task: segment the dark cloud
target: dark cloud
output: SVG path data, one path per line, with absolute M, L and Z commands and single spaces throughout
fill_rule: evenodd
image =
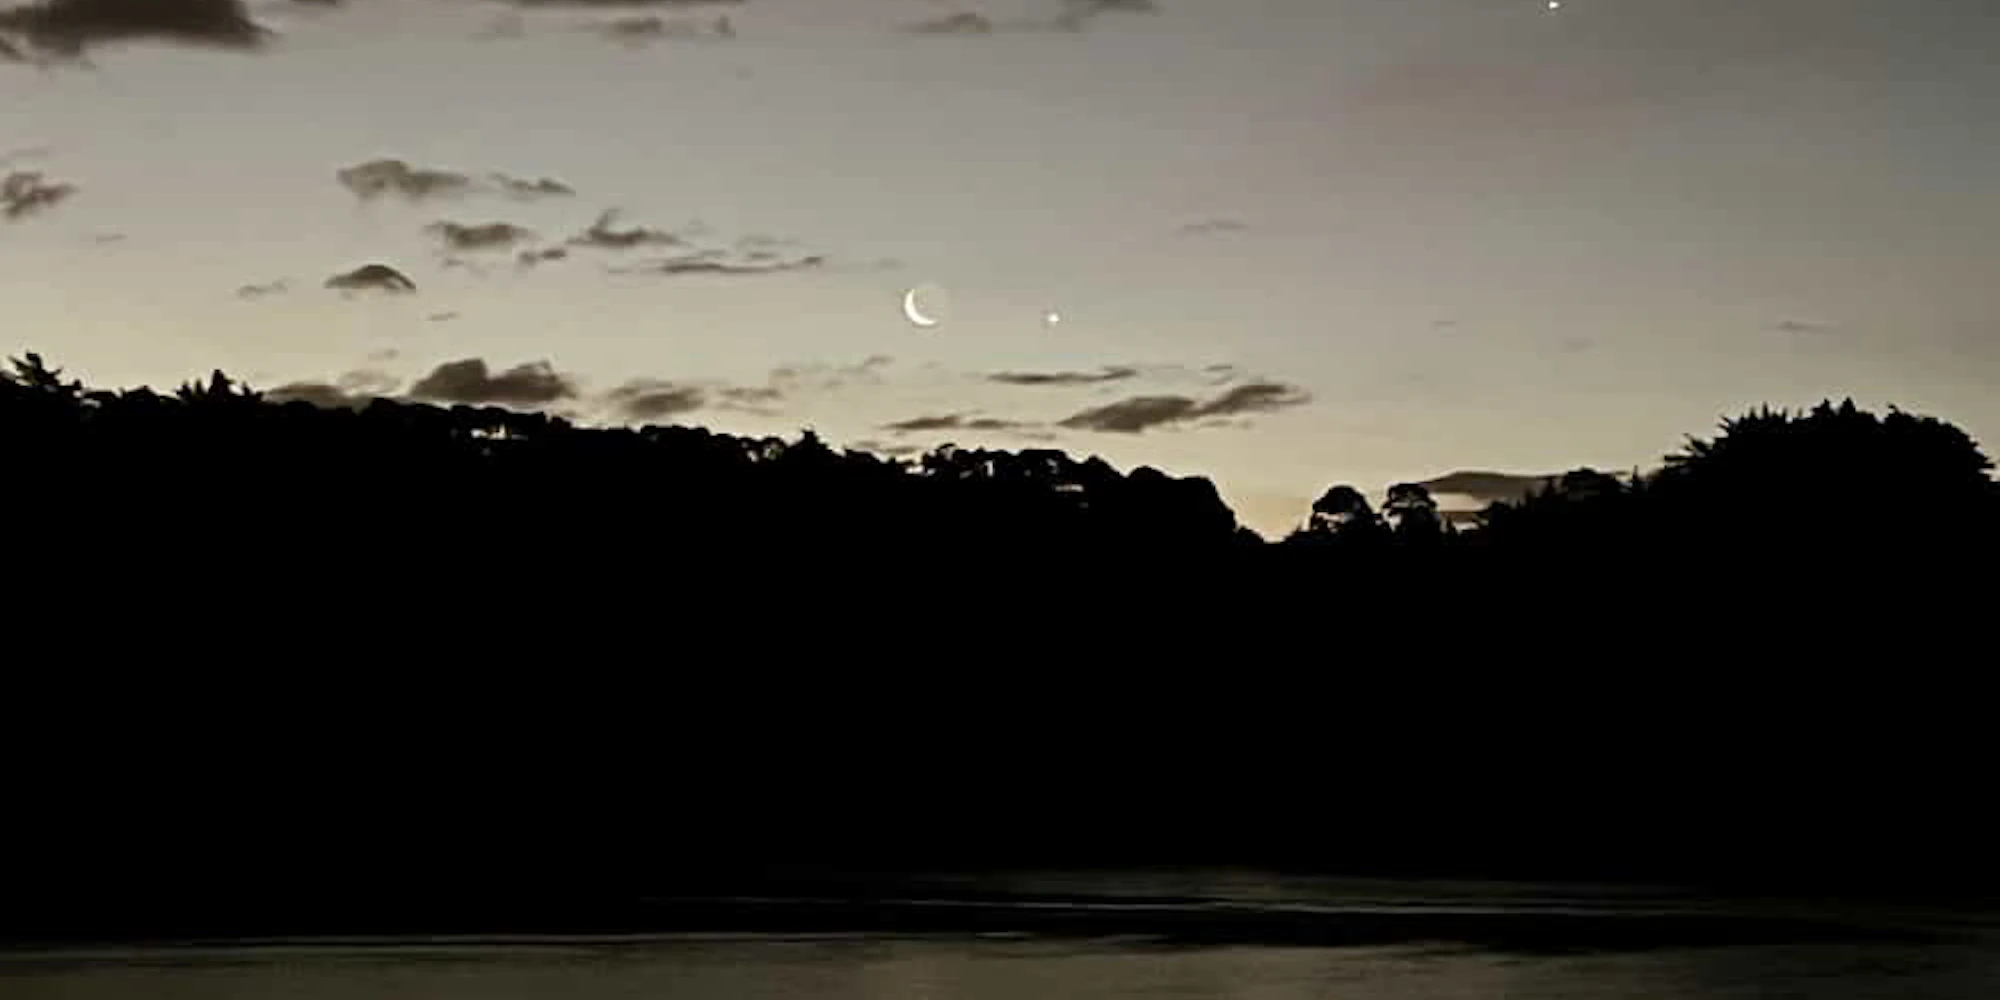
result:
M 849 445 L 847 450 L 872 453 L 892 457 L 905 457 L 921 454 L 923 449 L 920 445 L 900 444 L 892 444 L 870 440 L 859 440 Z
M 1416 484 L 1435 494 L 1464 497 L 1481 505 L 1499 501 L 1515 501 L 1560 479 L 1559 475 L 1528 475 L 1478 471 L 1458 471 Z
M 503 174 L 492 174 L 491 179 L 502 193 L 518 198 L 527 199 L 574 196 L 576 192 L 568 184 L 549 178 L 525 179 Z
M 825 258 L 818 255 L 810 255 L 790 260 L 739 263 L 716 259 L 716 252 L 704 251 L 698 253 L 649 262 L 635 267 L 617 269 L 619 273 L 646 273 L 673 276 L 704 274 L 734 276 L 761 275 L 819 268 L 825 264 Z
M 531 267 L 542 263 L 566 259 L 569 255 L 568 249 L 564 247 L 547 247 L 538 249 L 523 250 L 516 255 L 517 262 L 524 267 Z
M 957 414 L 914 417 L 884 425 L 883 429 L 898 433 L 908 433 L 960 428 L 963 424 L 964 416 Z
M 680 415 L 704 408 L 739 411 L 765 416 L 777 415 L 776 405 L 784 399 L 784 391 L 774 386 L 739 386 L 722 384 L 654 379 L 634 379 L 604 394 L 603 401 L 621 417 L 633 420 L 653 420 Z
M 328 278 L 325 283 L 326 288 L 347 291 L 377 290 L 398 293 L 413 292 L 417 289 L 413 281 L 396 269 L 380 263 L 372 263 Z
M 407 394 L 413 399 L 444 404 L 539 406 L 577 397 L 578 391 L 573 379 L 557 371 L 546 361 L 521 364 L 495 373 L 482 358 L 468 358 L 440 364 L 410 386 Z
M 941 35 L 978 35 L 989 34 L 994 31 L 993 21 L 975 12 L 959 12 L 933 19 L 907 25 L 904 30 L 914 34 Z
M 1079 13 L 1084 16 L 1114 12 L 1147 13 L 1155 13 L 1161 10 L 1156 0 L 1064 0 L 1063 5 L 1067 11 Z
M 1215 235 L 1242 232 L 1248 229 L 1248 225 L 1238 220 L 1230 219 L 1208 219 L 1185 224 L 1177 228 L 1177 232 L 1188 236 Z
M 973 11 L 960 11 L 905 25 L 903 31 L 913 34 L 940 36 L 982 36 L 1000 33 L 1071 32 L 1081 31 L 1100 14 L 1114 12 L 1155 12 L 1159 7 L 1151 0 L 1063 0 L 1058 13 L 1052 17 L 999 22 Z
M 654 16 L 620 18 L 602 26 L 597 30 L 609 39 L 630 45 L 641 45 L 664 40 L 719 39 L 734 38 L 736 34 L 733 22 L 726 14 L 706 22 L 683 18 L 665 18 Z
M 25 61 L 26 57 L 19 47 L 10 42 L 5 37 L 0 37 L 0 61 L 17 62 Z M 0 158 L 0 162 L 4 162 L 4 158 Z
M 331 383 L 315 382 L 295 382 L 279 386 L 265 392 L 265 398 L 273 402 L 305 402 L 324 408 L 343 408 L 358 409 L 364 407 L 372 397 L 349 394 Z
M 745 0 L 490 0 L 519 8 L 568 8 L 591 9 L 638 8 L 690 8 L 740 5 Z
M 773 386 L 731 386 L 715 390 L 713 396 L 719 408 L 737 410 L 764 416 L 777 415 L 776 405 L 783 400 L 783 391 Z
M 279 386 L 266 392 L 264 397 L 275 402 L 303 401 L 327 408 L 362 408 L 374 399 L 392 395 L 399 384 L 398 380 L 384 373 L 370 370 L 358 370 L 343 375 L 333 382 L 294 382 Z
M 426 231 L 440 238 L 449 251 L 476 251 L 505 249 L 534 238 L 534 233 L 527 229 L 507 222 L 494 222 L 468 225 L 442 220 L 427 227 Z
M 623 417 L 634 420 L 651 421 L 692 412 L 709 405 L 708 391 L 699 386 L 654 379 L 637 379 L 624 384 L 605 393 L 605 401 Z
M 441 263 L 444 268 L 450 270 L 467 270 L 478 276 L 484 277 L 490 274 L 490 269 L 481 262 L 463 257 L 453 256 L 446 256 Z
M 920 416 L 882 425 L 882 429 L 898 435 L 946 430 L 967 430 L 985 432 L 1026 432 L 1038 430 L 1038 425 L 1026 422 L 979 416 L 972 414 L 953 413 L 948 414 Z
M 1311 400 L 1310 394 L 1297 386 L 1273 381 L 1258 381 L 1235 386 L 1202 405 L 1202 416 L 1232 416 L 1271 412 L 1303 405 Z
M 63 57 L 77 56 L 92 45 L 139 40 L 151 40 L 246 49 L 259 47 L 270 33 L 255 23 L 241 0 L 42 0 L 0 11 L 0 30 L 33 48 Z
M 463 195 L 488 190 L 519 200 L 575 196 L 575 190 L 561 181 L 545 177 L 530 179 L 503 173 L 489 173 L 483 182 L 467 172 L 448 169 L 416 167 L 400 159 L 383 158 L 336 170 L 338 182 L 359 197 L 367 201 L 392 193 L 410 200 Z
M 616 250 L 624 250 L 644 246 L 683 246 L 687 241 L 673 233 L 642 226 L 625 229 L 613 228 L 619 212 L 615 209 L 604 210 L 590 227 L 568 241 L 571 245 Z
M 998 372 L 985 376 L 987 381 L 1002 384 L 1020 386 L 1060 386 L 1093 385 L 1121 381 L 1137 377 L 1141 371 L 1135 366 L 1106 366 L 1093 372 L 1075 371 L 1035 372 Z
M 289 284 L 284 278 L 268 282 L 248 284 L 239 287 L 236 292 L 237 297 L 244 299 L 256 299 L 282 293 L 288 290 Z
M 372 199 L 391 194 L 397 194 L 412 200 L 467 193 L 476 186 L 468 175 L 455 171 L 414 167 L 400 159 L 378 159 L 336 170 L 336 178 L 341 185 L 362 199 Z
M 1080 411 L 1058 422 L 1058 426 L 1068 429 L 1115 433 L 1139 433 L 1152 429 L 1207 421 L 1212 419 L 1272 412 L 1305 404 L 1310 401 L 1310 394 L 1295 386 L 1271 381 L 1258 381 L 1234 386 L 1205 401 L 1181 395 L 1151 395 L 1130 397 L 1113 403 Z
M 843 388 L 854 383 L 881 384 L 883 371 L 894 364 L 894 359 L 887 355 L 872 355 L 857 363 L 843 366 L 833 366 L 821 364 L 797 364 L 780 366 L 772 370 L 771 378 L 774 383 L 789 388 L 831 390 Z
M 0 217 L 12 221 L 46 210 L 73 196 L 77 190 L 74 185 L 48 180 L 41 171 L 15 171 L 0 179 Z

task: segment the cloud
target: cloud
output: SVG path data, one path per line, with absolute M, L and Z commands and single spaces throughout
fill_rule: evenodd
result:
M 478 276 L 484 277 L 490 274 L 490 269 L 484 264 L 478 261 L 467 258 L 454 256 L 446 256 L 441 263 L 446 270 L 467 270 Z
M 1435 494 L 1446 494 L 1464 497 L 1482 506 L 1495 501 L 1515 501 L 1561 477 L 1557 475 L 1528 475 L 1478 471 L 1458 471 L 1416 484 Z
M 1272 412 L 1305 404 L 1311 400 L 1310 394 L 1295 386 L 1273 381 L 1258 381 L 1235 386 L 1206 401 L 1180 395 L 1151 395 L 1130 397 L 1113 403 L 1080 411 L 1058 422 L 1064 429 L 1134 434 L 1157 428 L 1181 425 L 1211 419 Z
M 937 35 L 975 35 L 990 34 L 995 30 L 993 22 L 982 15 L 972 12 L 960 12 L 933 19 L 907 25 L 904 30 L 914 34 Z
M 15 171 L 0 179 L 0 217 L 12 221 L 49 209 L 73 196 L 77 190 L 74 185 L 47 180 L 41 171 Z
M 360 198 L 369 201 L 392 193 L 412 201 L 438 197 L 460 196 L 482 191 L 493 191 L 517 200 L 530 200 L 575 196 L 575 189 L 560 181 L 546 177 L 528 179 L 501 172 L 488 173 L 483 181 L 464 171 L 448 169 L 416 167 L 400 159 L 382 158 L 339 169 L 335 175 L 340 184 Z
M 619 273 L 646 273 L 673 276 L 704 274 L 735 276 L 768 274 L 819 268 L 825 264 L 825 257 L 818 255 L 810 255 L 791 260 L 750 263 L 735 263 L 716 259 L 716 251 L 704 251 L 650 262 L 634 267 L 614 269 Z
M 282 293 L 288 290 L 289 285 L 286 279 L 278 279 L 270 282 L 246 284 L 238 288 L 236 292 L 237 297 L 244 299 L 256 299 Z
M 415 292 L 416 288 L 414 282 L 396 269 L 380 263 L 373 263 L 327 278 L 325 288 L 347 291 L 377 290 L 395 293 Z
M 546 177 L 529 180 L 505 174 L 492 174 L 491 179 L 502 193 L 521 199 L 531 199 L 574 196 L 576 192 L 568 184 Z
M 441 221 L 426 227 L 426 231 L 438 236 L 450 251 L 477 251 L 509 248 L 521 242 L 535 238 L 532 231 L 510 223 L 496 222 L 468 225 L 445 221 Z
M 578 390 L 573 379 L 556 371 L 548 361 L 524 363 L 495 373 L 481 357 L 441 363 L 409 387 L 408 394 L 411 399 L 444 404 L 538 406 L 578 397 Z
M 840 389 L 854 383 L 879 384 L 883 381 L 882 372 L 894 364 L 894 357 L 879 354 L 870 356 L 857 363 L 843 366 L 832 366 L 821 364 L 800 364 L 784 365 L 773 369 L 770 375 L 772 382 L 787 389 L 795 388 L 829 390 Z
M 786 393 L 776 386 L 740 386 L 708 382 L 676 381 L 648 378 L 631 380 L 604 394 L 603 401 L 622 418 L 643 421 L 675 416 L 706 408 L 738 411 L 773 417 Z
M 1159 7 L 1151 0 L 1063 0 L 1060 12 L 1053 17 L 997 22 L 979 13 L 968 11 L 956 12 L 905 25 L 902 30 L 909 34 L 940 36 L 982 36 L 1000 33 L 1080 32 L 1099 14 L 1114 12 L 1156 12 Z
M 1245 223 L 1236 219 L 1219 218 L 1196 221 L 1184 224 L 1177 228 L 1178 233 L 1189 236 L 1216 235 L 1246 231 L 1250 227 Z
M 1085 16 L 1111 12 L 1148 13 L 1156 13 L 1161 9 L 1155 0 L 1064 0 L 1064 7 L 1070 11 L 1079 12 Z
M 642 226 L 625 229 L 615 229 L 613 224 L 618 214 L 618 209 L 607 209 L 585 230 L 567 241 L 572 245 L 615 250 L 624 250 L 642 246 L 662 245 L 683 246 L 687 241 L 673 233 Z
M 1105 366 L 1094 372 L 1072 371 L 1040 372 L 997 372 L 985 376 L 987 381 L 1002 384 L 1020 386 L 1069 386 L 1102 384 L 1130 379 L 1138 376 L 1140 371 L 1136 366 Z
M 476 186 L 467 174 L 454 171 L 414 167 L 400 159 L 378 159 L 336 170 L 336 178 L 340 184 L 362 199 L 373 199 L 390 194 L 397 194 L 411 200 L 468 193 Z
M 1014 433 L 1036 437 L 1047 436 L 1037 424 L 965 413 L 952 413 L 914 417 L 882 425 L 881 429 L 896 435 L 953 430 Z
M 1310 394 L 1296 386 L 1274 381 L 1259 381 L 1235 386 L 1202 405 L 1202 416 L 1230 416 L 1272 412 L 1305 404 L 1311 401 Z
M 634 420 L 651 421 L 692 412 L 709 405 L 708 392 L 700 386 L 655 379 L 635 379 L 605 393 L 605 401 L 623 417 Z
M 370 370 L 357 370 L 341 376 L 333 382 L 301 381 L 279 386 L 264 393 L 266 399 L 275 402 L 301 401 L 327 408 L 361 409 L 374 399 L 393 395 L 399 383 L 395 378 L 384 373 Z
M 721 408 L 737 410 L 767 416 L 775 415 L 777 411 L 774 405 L 783 399 L 783 391 L 773 386 L 732 386 L 717 389 L 714 394 L 716 405 Z
M 516 258 L 518 263 L 524 267 L 532 267 L 542 263 L 566 259 L 569 255 L 568 248 L 559 246 L 525 250 L 519 252 Z
M 726 39 L 736 37 L 734 24 L 726 14 L 706 23 L 684 18 L 669 19 L 656 16 L 619 18 L 596 29 L 607 38 L 630 45 L 642 45 L 657 41 L 675 39 Z
M 458 319 L 461 314 L 456 311 L 446 311 L 430 314 L 425 317 L 426 321 L 435 323 L 452 321 Z
M 921 454 L 924 449 L 920 446 L 907 444 L 892 444 L 870 440 L 858 440 L 849 445 L 847 450 L 866 452 L 893 457 L 905 457 Z
M 1774 328 L 1780 332 L 1800 334 L 1815 334 L 1832 332 L 1835 328 L 1832 324 L 1818 321 L 1795 319 L 1787 319 L 1775 324 Z
M 65 57 L 80 55 L 89 46 L 142 39 L 243 49 L 255 48 L 263 44 L 271 33 L 254 22 L 241 0 L 42 0 L 36 3 L 0 10 L 0 31 L 15 35 L 35 49 Z
M 599 9 L 645 7 L 684 8 L 724 6 L 741 4 L 745 0 L 491 0 L 520 8 L 566 8 Z

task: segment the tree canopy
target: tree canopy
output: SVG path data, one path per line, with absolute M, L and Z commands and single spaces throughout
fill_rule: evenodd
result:
M 129 828 L 103 810 L 232 815 L 274 787 L 369 780 L 366 809 L 302 818 L 307 839 L 364 835 L 386 810 L 431 817 L 439 780 L 481 804 L 509 844 L 583 825 L 626 838 L 603 858 L 832 855 L 1221 860 L 1688 872 L 1729 849 L 1736 871 L 1852 864 L 1854 851 L 1957 859 L 1945 844 L 1993 832 L 1960 809 L 1983 760 L 1983 627 L 2000 510 L 1987 456 L 1957 427 L 1929 417 L 1828 403 L 1799 414 L 1758 408 L 1631 476 L 1580 468 L 1458 530 L 1421 485 L 1396 484 L 1377 512 L 1359 488 L 1332 485 L 1287 538 L 1267 543 L 1240 526 L 1211 483 L 1059 452 L 940 447 L 910 462 L 832 448 L 810 431 L 785 441 L 678 426 L 584 427 L 538 412 L 381 399 L 356 407 L 274 402 L 220 373 L 170 392 L 90 390 L 30 353 L 0 376 L 15 696 L 29 705 L 10 733 L 26 787 L 123 790 L 65 818 L 58 858 Z M 409 857 L 402 840 L 355 855 Z

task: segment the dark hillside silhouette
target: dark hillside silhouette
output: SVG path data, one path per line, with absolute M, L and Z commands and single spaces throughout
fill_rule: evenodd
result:
M 1351 871 L 1657 878 L 1831 888 L 1990 885 L 1996 829 L 1983 801 L 1993 759 L 1985 673 L 2000 504 L 1985 455 L 1956 427 L 1929 418 L 1828 403 L 1803 414 L 1755 410 L 1629 482 L 1586 468 L 1456 528 L 1420 484 L 1394 486 L 1379 512 L 1353 487 L 1332 486 L 1283 541 L 1266 543 L 1240 526 L 1211 483 L 1046 451 L 941 448 L 911 463 L 832 449 L 816 437 L 749 439 L 689 427 L 581 428 L 542 413 L 378 399 L 359 408 L 271 402 L 221 374 L 171 393 L 89 390 L 29 354 L 0 379 L 10 593 L 9 862 L 46 928 L 324 923 L 374 927 L 383 912 L 568 923 L 638 919 L 608 903 L 778 866 L 1245 864 Z

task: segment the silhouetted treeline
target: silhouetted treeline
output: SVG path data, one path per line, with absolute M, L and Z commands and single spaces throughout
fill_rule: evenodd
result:
M 511 900 L 616 899 L 795 864 L 825 867 L 1242 864 L 1358 871 L 1652 878 L 1809 885 L 1970 887 L 1992 876 L 1990 615 L 2000 508 L 1986 458 L 1959 429 L 1930 418 L 1826 404 L 1804 414 L 1753 411 L 1634 478 L 1581 470 L 1458 531 L 1420 486 L 1398 485 L 1378 512 L 1352 487 L 1330 488 L 1290 537 L 1269 544 L 1242 528 L 1210 483 L 1047 452 L 941 448 L 914 462 L 684 427 L 582 428 L 542 414 L 378 400 L 356 409 L 273 403 L 220 375 L 171 393 L 90 391 L 29 355 L 0 381 L 9 604 L 9 863 L 21 880 L 100 917 L 147 899 L 251 900 L 228 912 L 276 913 L 304 898 L 379 901 L 475 886 Z

